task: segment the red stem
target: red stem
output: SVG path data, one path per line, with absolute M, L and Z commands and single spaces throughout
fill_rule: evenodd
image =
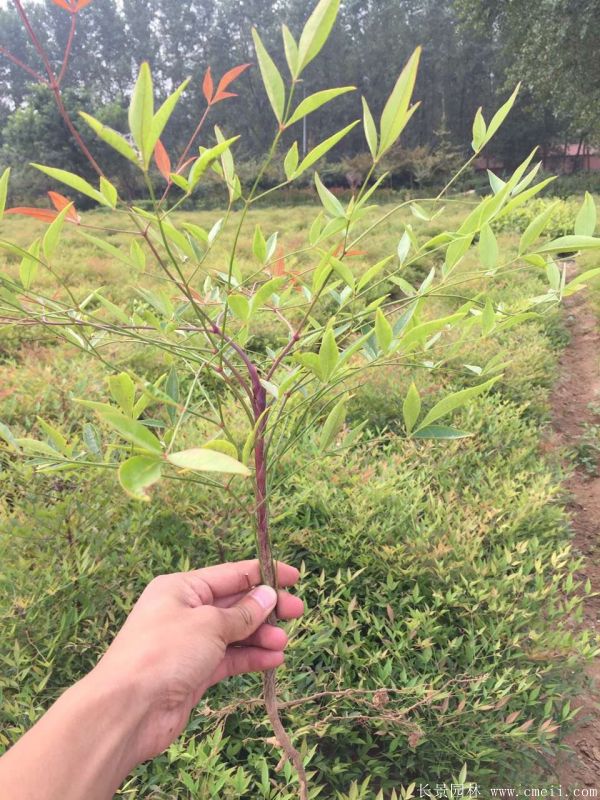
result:
M 60 86 L 65 75 L 70 55 L 74 37 L 76 26 L 77 15 L 74 12 L 71 16 L 71 24 L 67 44 L 64 53 L 62 66 L 56 83 Z
M 5 48 L 0 46 L 0 53 L 2 54 L 10 60 L 20 68 L 29 74 L 33 77 L 39 82 L 43 84 L 47 83 L 41 75 L 18 58 Z

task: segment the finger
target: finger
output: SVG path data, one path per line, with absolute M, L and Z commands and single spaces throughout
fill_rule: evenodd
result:
M 211 678 L 210 686 L 228 677 L 245 673 L 263 671 L 276 668 L 284 663 L 284 654 L 280 651 L 271 651 L 256 647 L 228 647 L 223 660 Z
M 257 559 L 244 561 L 227 563 L 183 573 L 192 586 L 199 584 L 201 598 L 206 585 L 210 588 L 214 599 L 233 594 L 246 591 L 252 587 L 261 583 L 260 565 Z M 285 587 L 295 584 L 299 577 L 299 571 L 293 566 L 280 562 L 276 562 L 277 580 L 278 586 Z
M 300 599 L 284 591 L 278 592 L 278 601 L 276 609 L 276 614 L 279 619 L 293 619 L 302 616 L 304 609 L 304 604 Z M 215 599 L 213 604 L 218 607 L 222 608 L 226 608 L 230 607 L 241 600 L 248 592 L 240 592 Z
M 273 625 L 267 624 L 263 624 L 251 635 L 239 643 L 244 646 L 252 646 L 272 650 L 282 651 L 286 647 L 288 640 L 288 635 L 283 629 Z
M 262 585 L 255 588 L 234 605 L 220 610 L 221 616 L 221 623 L 219 633 L 225 644 L 242 641 L 255 632 L 266 619 L 277 603 L 277 593 L 270 586 Z

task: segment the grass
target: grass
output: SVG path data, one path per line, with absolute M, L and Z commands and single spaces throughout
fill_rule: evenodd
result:
M 343 458 L 321 459 L 309 435 L 284 459 L 273 498 L 273 534 L 278 556 L 303 565 L 302 592 L 309 610 L 304 620 L 291 625 L 292 647 L 280 678 L 284 700 L 326 692 L 324 699 L 290 709 L 287 722 L 306 747 L 322 798 L 393 797 L 393 790 L 412 782 L 450 782 L 466 763 L 469 777 L 484 787 L 501 778 L 521 781 L 543 762 L 574 715 L 567 701 L 576 690 L 579 664 L 597 649 L 594 636 L 574 629 L 586 588 L 575 579 L 578 563 L 570 551 L 568 522 L 561 503 L 561 468 L 540 453 L 541 432 L 548 415 L 548 395 L 566 333 L 555 312 L 498 336 L 465 340 L 451 368 L 441 373 L 388 367 L 374 370 L 357 386 L 350 417 L 366 422 L 372 437 Z M 0 503 L 0 609 L 6 633 L 0 646 L 2 706 L 0 745 L 6 746 L 26 729 L 61 689 L 89 669 L 118 627 L 136 595 L 153 574 L 247 556 L 255 545 L 247 520 L 230 501 L 182 483 L 162 485 L 147 508 L 122 496 L 111 471 L 44 476 L 18 465 L 0 449 L 4 495 Z M 250 703 L 259 691 L 256 677 L 242 677 L 216 688 L 200 707 L 183 736 L 165 755 L 138 769 L 122 793 L 127 798 L 290 798 L 288 766 L 279 774 L 262 713 Z M 102 366 L 39 327 L 8 327 L 0 339 L 0 420 L 20 432 L 39 436 L 38 415 L 73 433 L 90 417 L 72 398 L 106 399 L 106 376 Z M 411 380 L 416 379 L 427 404 L 446 388 L 459 388 L 479 381 L 464 365 L 482 365 L 496 355 L 506 366 L 492 393 L 458 415 L 455 423 L 475 434 L 471 440 L 439 444 L 406 440 L 400 423 L 402 399 Z M 137 299 L 139 285 L 162 285 L 150 260 L 145 269 L 128 267 L 69 230 L 61 247 L 58 270 L 81 302 L 97 288 L 115 302 Z M 288 272 L 307 270 L 306 230 L 315 208 L 301 205 L 293 209 L 257 209 L 253 216 L 266 235 L 278 230 Z M 356 274 L 394 248 L 407 221 L 431 237 L 464 216 L 468 201 L 450 202 L 444 216 L 429 224 L 404 213 L 390 217 L 352 261 Z M 163 374 L 169 365 L 161 353 L 108 340 L 103 350 L 114 365 L 142 377 Z M 543 291 L 545 276 L 519 269 L 497 280 L 497 293 L 516 307 L 526 297 Z M 2 237 L 25 244 L 31 240 L 35 222 L 9 218 Z M 205 269 L 222 269 L 235 213 Z M 97 211 L 84 217 L 91 226 L 122 228 L 121 216 Z M 244 228 L 238 259 L 243 272 L 252 269 L 251 228 Z M 177 214 L 177 219 L 211 227 L 218 212 Z M 189 443 L 203 434 L 198 424 L 187 424 L 179 434 Z M 499 235 L 509 253 L 516 252 L 518 237 L 508 229 Z M 254 334 L 262 343 L 279 334 L 267 321 Z M 408 281 L 428 273 L 430 262 L 411 266 Z M 54 294 L 55 280 L 40 273 L 39 289 Z M 8 257 L 4 270 L 17 275 L 19 262 Z M 128 234 L 114 232 L 105 239 L 126 244 Z M 477 264 L 476 249 L 465 258 L 464 271 Z M 439 298 L 439 308 L 451 307 L 457 298 Z M 471 297 L 478 287 L 464 284 L 459 291 Z M 204 273 L 193 287 L 202 292 Z

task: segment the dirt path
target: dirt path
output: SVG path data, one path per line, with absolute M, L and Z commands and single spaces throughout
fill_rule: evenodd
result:
M 560 377 L 551 398 L 553 416 L 554 442 L 558 447 L 574 447 L 580 441 L 584 422 L 600 424 L 600 414 L 594 413 L 600 405 L 600 333 L 597 319 L 585 300 L 585 291 L 565 300 L 565 309 L 571 340 L 560 361 Z M 560 755 L 555 765 L 556 780 L 563 788 L 600 787 L 600 657 L 588 667 L 589 687 L 572 705 L 582 708 L 578 716 L 579 723 L 564 740 L 574 752 Z M 590 580 L 593 592 L 600 592 L 600 477 L 590 477 L 583 468 L 578 468 L 566 484 L 570 497 L 569 509 L 575 534 L 573 544 L 575 554 L 583 556 L 585 560 L 579 577 Z M 600 595 L 585 601 L 584 616 L 586 627 L 600 632 Z

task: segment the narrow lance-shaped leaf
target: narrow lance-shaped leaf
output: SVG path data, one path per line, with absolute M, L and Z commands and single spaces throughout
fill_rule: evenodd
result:
M 123 372 L 117 375 L 110 376 L 108 380 L 109 388 L 112 396 L 126 416 L 131 417 L 133 414 L 133 410 L 135 395 L 135 384 L 127 373 Z
M 129 418 L 119 411 L 115 410 L 99 410 L 97 412 L 99 417 L 120 434 L 123 438 L 142 449 L 159 455 L 162 451 L 161 444 L 155 435 L 146 427 L 140 422 Z
M 420 395 L 414 381 L 409 388 L 403 404 L 403 417 L 407 433 L 411 433 L 419 417 L 421 410 L 421 400 Z
M 375 317 L 375 333 L 378 346 L 382 353 L 387 353 L 393 339 L 393 331 L 392 327 L 385 317 L 380 308 L 378 308 Z
M 319 441 L 319 448 L 324 451 L 331 445 L 335 438 L 342 428 L 344 424 L 346 416 L 346 406 L 347 398 L 345 397 L 338 401 L 328 415 L 322 429 Z
M 135 151 L 127 141 L 123 135 L 84 112 L 79 112 L 81 117 L 96 134 L 96 135 L 121 155 L 130 161 L 136 164 L 139 162 Z
M 500 127 L 508 115 L 513 106 L 520 89 L 520 82 L 508 99 L 493 116 L 487 128 L 487 131 L 485 135 L 485 143 L 489 142 L 490 140 Z
M 480 231 L 479 250 L 480 259 L 483 266 L 488 270 L 492 270 L 496 268 L 498 261 L 498 244 L 495 236 L 490 226 L 486 223 Z
M 237 474 L 245 477 L 251 475 L 250 471 L 244 464 L 225 453 L 216 450 L 205 448 L 193 448 L 187 450 L 169 454 L 166 459 L 175 466 L 184 469 L 203 472 L 216 472 L 228 474 Z
M 95 189 L 89 182 L 75 174 L 65 170 L 49 167 L 36 163 L 32 162 L 32 166 L 56 180 L 89 197 L 102 205 L 110 207 L 110 203 L 101 192 Z
M 130 131 L 135 142 L 142 156 L 142 161 L 147 168 L 154 148 L 151 146 L 154 112 L 153 84 L 150 68 L 147 62 L 143 62 L 140 68 L 130 103 L 128 115 Z
M 285 88 L 283 80 L 274 62 L 264 46 L 256 29 L 253 29 L 252 32 L 260 70 L 266 92 L 276 117 L 281 124 L 283 117 L 285 106 Z
M 309 152 L 300 164 L 297 169 L 294 177 L 298 177 L 314 164 L 328 152 L 358 124 L 360 120 L 356 120 L 341 130 L 329 137 L 314 148 Z
M 323 380 L 327 381 L 333 373 L 339 360 L 339 351 L 332 327 L 328 327 L 324 334 L 318 356 L 319 369 Z
M 600 237 L 568 235 L 558 238 L 548 243 L 537 248 L 535 252 L 540 253 L 548 253 L 565 252 L 596 249 L 600 248 Z
M 284 160 L 284 171 L 288 181 L 293 179 L 299 162 L 299 153 L 297 141 L 294 142 L 288 151 Z
M 355 86 L 348 86 L 320 91 L 308 96 L 300 103 L 286 123 L 286 128 L 317 110 L 322 106 L 339 96 L 355 90 Z
M 0 221 L 3 216 L 6 203 L 8 187 L 9 178 L 10 174 L 10 168 L 6 168 L 0 178 Z
M 65 220 L 68 216 L 73 204 L 66 206 L 58 215 L 48 228 L 43 238 L 42 246 L 45 257 L 48 261 L 53 257 L 55 250 L 58 244 Z
M 547 225 L 554 212 L 555 212 L 560 201 L 557 200 L 546 208 L 531 221 L 523 233 L 519 245 L 519 254 L 524 253 L 539 237 Z
M 468 402 L 486 391 L 498 381 L 501 376 L 497 376 L 484 383 L 474 387 L 470 387 L 447 396 L 437 403 L 426 415 L 418 429 L 420 431 L 433 423 L 442 417 L 463 406 Z
M 340 0 L 319 0 L 303 29 L 298 45 L 297 73 L 295 74 L 296 78 L 312 60 L 318 55 L 328 38 L 336 19 L 340 4 Z
M 385 106 L 381 117 L 380 130 L 381 141 L 378 154 L 379 158 L 395 143 L 413 113 L 409 108 L 414 88 L 422 48 L 418 47 L 414 51 L 401 73 Z
M 481 106 L 477 111 L 474 119 L 472 131 L 473 136 L 472 141 L 472 148 L 475 152 L 479 151 L 485 142 L 486 136 L 486 125 L 483 116 Z
M 148 166 L 156 145 L 160 138 L 173 112 L 176 105 L 189 82 L 189 79 L 185 79 L 173 93 L 166 98 L 153 117 L 151 125 L 151 132 L 148 138 L 146 157 L 146 166 Z
M 363 121 L 365 136 L 371 154 L 374 161 L 377 157 L 378 147 L 378 135 L 376 125 L 366 99 L 363 96 L 362 100 L 363 110 Z
M 318 194 L 325 209 L 332 217 L 337 217 L 344 218 L 346 213 L 342 205 L 335 195 L 326 188 L 322 182 L 317 172 L 315 172 L 314 179 Z
M 586 190 L 583 203 L 576 217 L 574 231 L 575 235 L 589 236 L 593 236 L 596 227 L 597 219 L 597 214 L 596 205 L 593 196 Z
M 284 45 L 284 50 L 289 70 L 291 75 L 295 76 L 298 70 L 298 46 L 288 27 L 284 24 L 282 27 L 282 34 Z

